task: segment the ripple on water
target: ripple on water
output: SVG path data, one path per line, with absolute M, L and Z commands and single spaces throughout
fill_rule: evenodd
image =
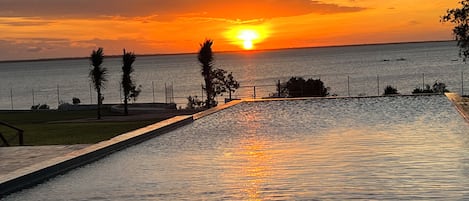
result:
M 354 199 L 377 200 L 456 200 L 469 199 L 469 138 L 467 134 L 468 126 L 444 96 L 400 97 L 291 101 L 244 103 L 196 121 L 192 124 L 112 155 L 104 159 L 76 170 L 33 188 L 11 195 L 6 200 L 194 200 L 346 200 Z

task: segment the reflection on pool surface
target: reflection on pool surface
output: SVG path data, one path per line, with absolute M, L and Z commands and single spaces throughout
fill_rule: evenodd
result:
M 421 97 L 393 97 L 354 99 L 322 99 L 299 101 L 283 101 L 244 103 L 196 121 L 192 124 L 112 155 L 104 159 L 73 171 L 33 188 L 12 195 L 5 200 L 299 200 L 326 199 L 347 200 L 351 199 L 394 200 L 454 200 L 469 199 L 469 141 L 468 126 L 444 96 L 425 96 Z

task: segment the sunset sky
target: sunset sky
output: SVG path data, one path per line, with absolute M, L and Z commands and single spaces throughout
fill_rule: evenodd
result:
M 440 40 L 452 39 L 451 29 L 452 25 L 440 23 L 440 18 L 448 8 L 458 7 L 458 0 L 317 0 L 140 0 L 0 0 L 0 60 L 70 57 L 86 57 L 96 47 L 103 47 L 106 55 L 120 54 L 123 48 L 139 54 L 196 52 L 205 38 L 214 39 L 214 50 L 219 51 L 252 49 L 263 49 L 377 43 Z

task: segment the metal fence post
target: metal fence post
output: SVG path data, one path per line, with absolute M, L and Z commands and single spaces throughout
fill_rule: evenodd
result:
M 153 103 L 155 103 L 155 92 L 154 81 L 152 81 L 152 85 L 153 99 Z
M 253 98 L 256 99 L 256 86 L 253 86 Z
M 422 73 L 422 90 L 425 90 L 425 75 L 426 74 Z
M 281 86 L 280 81 L 279 79 L 277 83 L 278 97 L 282 96 L 281 95 Z
M 34 87 L 32 90 L 32 104 L 34 107 L 35 103 L 35 100 Z
M 168 103 L 168 96 L 167 85 L 165 82 L 165 103 Z
M 11 106 L 11 110 L 14 110 L 13 103 L 13 91 L 11 87 L 10 89 L 10 96 Z
M 60 104 L 60 97 L 59 86 L 57 83 L 57 95 L 58 107 Z
M 350 76 L 347 76 L 347 85 L 348 97 L 350 97 Z
M 461 95 L 464 95 L 464 73 L 465 72 L 461 71 Z
M 377 94 L 379 97 L 380 93 L 380 85 L 379 87 L 380 83 L 379 78 L 379 73 L 377 76 L 377 92 L 378 92 Z

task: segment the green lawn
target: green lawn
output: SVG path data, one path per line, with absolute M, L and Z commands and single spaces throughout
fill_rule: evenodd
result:
M 123 133 L 129 131 L 154 123 L 156 121 L 140 121 L 118 122 L 97 122 L 75 123 L 49 123 L 55 121 L 71 120 L 96 117 L 96 111 L 26 111 L 4 112 L 0 112 L 0 120 L 8 123 L 24 130 L 24 141 L 25 145 L 50 145 L 87 144 L 96 143 L 100 141 L 106 140 Z M 0 126 L 0 131 L 6 139 L 13 139 L 8 142 L 13 145 L 18 145 L 18 139 L 15 131 L 4 126 Z M 110 115 L 105 112 L 104 115 Z

